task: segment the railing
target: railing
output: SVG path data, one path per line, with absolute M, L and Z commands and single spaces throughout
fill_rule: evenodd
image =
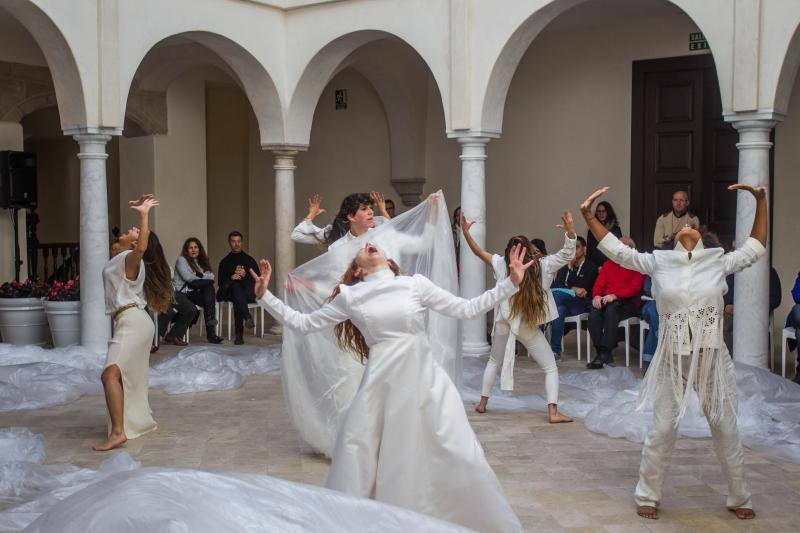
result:
M 36 260 L 36 264 L 30 265 L 30 270 L 36 273 L 39 279 L 45 281 L 50 282 L 55 280 L 64 281 L 74 278 L 79 274 L 79 243 L 39 243 L 37 247 Z

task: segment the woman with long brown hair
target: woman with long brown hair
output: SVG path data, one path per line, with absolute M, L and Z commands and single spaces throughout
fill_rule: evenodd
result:
M 468 422 L 459 392 L 443 368 L 434 361 L 426 329 L 428 309 L 460 319 L 475 318 L 514 293 L 533 262 L 523 263 L 525 253 L 520 245 L 509 250 L 509 276 L 490 291 L 470 300 L 458 298 L 421 275 L 401 276 L 396 264 L 372 243 L 367 243 L 358 253 L 327 303 L 317 311 L 305 314 L 290 308 L 266 290 L 272 269 L 267 261 L 260 261 L 261 275 L 252 274 L 256 281 L 255 290 L 259 303 L 286 328 L 305 334 L 334 326 L 340 346 L 357 354 L 367 364 L 358 390 L 338 430 L 326 487 L 363 497 L 371 498 L 461 524 L 476 530 L 504 532 L 521 531 L 521 527 Z
M 502 364 L 501 385 L 502 390 L 513 390 L 513 373 L 516 339 L 520 340 L 530 355 L 545 372 L 545 383 L 548 408 L 548 418 L 550 423 L 572 422 L 572 419 L 560 413 L 557 408 L 559 380 L 558 369 L 554 355 L 547 340 L 539 327 L 559 317 L 550 286 L 558 270 L 575 256 L 576 236 L 571 212 L 565 211 L 562 216 L 563 224 L 558 226 L 566 231 L 563 249 L 552 255 L 544 255 L 535 248 L 525 236 L 517 235 L 509 239 L 503 256 L 488 253 L 480 247 L 470 234 L 470 229 L 474 222 L 468 222 L 463 212 L 461 216 L 461 228 L 466 241 L 473 253 L 493 269 L 498 284 L 509 275 L 510 269 L 509 251 L 519 245 L 526 251 L 525 261 L 533 262 L 533 267 L 528 270 L 517 294 L 495 308 L 491 352 L 483 376 L 481 399 L 475 411 L 485 413 L 498 368 Z
M 181 254 L 176 260 L 173 278 L 176 298 L 186 298 L 191 302 L 193 310 L 195 305 L 203 308 L 208 343 L 219 344 L 223 340 L 215 332 L 217 324 L 216 313 L 216 300 L 214 288 L 215 277 L 207 254 L 200 240 L 195 237 L 188 237 L 182 247 Z
M 151 195 L 144 195 L 128 204 L 139 214 L 139 225 L 116 239 L 111 246 L 112 257 L 103 269 L 106 311 L 113 319 L 113 335 L 110 341 L 106 362 L 101 376 L 108 410 L 108 439 L 92 448 L 97 451 L 107 451 L 122 445 L 130 438 L 135 438 L 156 429 L 148 401 L 150 347 L 155 325 L 144 307 L 163 313 L 172 303 L 173 295 L 169 268 L 157 237 L 149 231 L 148 212 L 160 203 Z

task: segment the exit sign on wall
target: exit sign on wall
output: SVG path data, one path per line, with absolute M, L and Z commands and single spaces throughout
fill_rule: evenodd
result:
M 689 50 L 692 51 L 706 50 L 709 49 L 708 43 L 703 33 L 701 32 L 695 32 L 689 34 Z
M 347 89 L 339 89 L 335 91 L 335 110 L 347 110 Z

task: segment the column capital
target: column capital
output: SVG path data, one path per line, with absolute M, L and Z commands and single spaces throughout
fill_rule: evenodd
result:
M 500 138 L 500 132 L 496 131 L 482 130 L 451 130 L 447 132 L 447 137 L 451 139 L 455 139 L 459 142 L 469 142 L 469 139 L 473 139 L 477 142 L 487 143 L 492 139 Z M 486 139 L 482 141 L 479 139 Z
M 87 141 L 93 138 L 108 137 L 107 141 L 114 136 L 122 136 L 123 128 L 94 126 L 73 126 L 62 130 L 65 136 L 72 136 L 78 140 L 78 137 L 87 137 Z
M 308 151 L 310 145 L 306 144 L 285 144 L 265 143 L 261 145 L 262 150 L 266 150 L 276 152 L 303 152 Z
M 784 120 L 786 115 L 772 110 L 763 110 L 765 111 L 743 112 L 735 112 L 723 113 L 723 117 L 725 121 L 731 123 L 734 128 L 740 131 L 745 130 L 758 130 L 767 129 L 771 130 L 779 122 Z

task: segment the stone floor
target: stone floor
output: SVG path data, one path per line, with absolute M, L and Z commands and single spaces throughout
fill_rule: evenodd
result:
M 590 433 L 579 420 L 572 424 L 550 426 L 541 412 L 479 415 L 466 405 L 475 430 L 520 519 L 528 531 L 701 531 L 705 533 L 728 531 L 800 531 L 800 466 L 746 450 L 747 471 L 758 519 L 744 523 L 724 508 L 725 481 L 708 439 L 680 439 L 677 445 L 666 487 L 660 521 L 647 521 L 636 516 L 632 495 L 637 476 L 641 445 Z M 290 422 L 282 394 L 280 375 L 251 376 L 239 390 L 170 396 L 160 391 L 151 391 L 150 399 L 159 430 L 127 444 L 126 450 L 147 466 L 183 467 L 257 473 L 319 485 L 323 482 L 330 463 L 304 446 Z M 89 445 L 104 438 L 105 418 L 103 397 L 93 395 L 61 407 L 0 415 L 0 426 L 22 426 L 44 435 L 48 463 L 67 462 L 94 468 L 110 455 L 92 452 Z M 543 391 L 543 375 L 529 358 L 517 360 L 517 386 L 520 391 Z M 568 345 L 561 371 L 582 369 Z M 154 361 L 178 352 L 176 348 L 163 346 Z M 276 338 L 247 339 L 251 342 L 275 342 Z

